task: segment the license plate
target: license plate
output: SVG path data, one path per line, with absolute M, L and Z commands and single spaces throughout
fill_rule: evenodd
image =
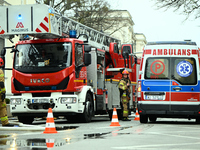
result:
M 36 142 L 32 143 L 32 146 L 46 146 L 46 143 L 34 143 Z
M 146 95 L 145 99 L 146 97 L 146 100 L 163 100 L 163 96 L 157 95 Z
M 49 103 L 49 99 L 32 99 L 32 103 Z

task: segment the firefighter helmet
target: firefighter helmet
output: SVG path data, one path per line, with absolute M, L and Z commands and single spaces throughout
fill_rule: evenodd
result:
M 129 75 L 129 72 L 126 70 L 125 70 L 121 73 L 124 75 L 125 74 Z
M 1 68 L 4 64 L 4 61 L 0 56 L 0 66 Z

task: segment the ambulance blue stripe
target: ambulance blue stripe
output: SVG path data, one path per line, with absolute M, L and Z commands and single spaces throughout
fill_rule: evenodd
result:
M 173 85 L 172 87 L 172 81 L 167 80 L 163 81 L 164 80 L 157 81 L 153 81 L 141 80 L 142 93 L 143 92 L 170 92 L 168 91 L 175 92 L 199 92 L 200 90 L 200 82 L 199 80 L 197 85 L 179 85 L 175 86 Z M 172 89 L 176 87 L 178 87 L 182 88 L 180 91 L 176 91 Z M 193 90 L 190 89 L 194 88 L 193 89 Z

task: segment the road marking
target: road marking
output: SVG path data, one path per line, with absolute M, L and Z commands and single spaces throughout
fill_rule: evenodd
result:
M 132 146 L 120 147 L 110 147 L 113 149 L 130 149 L 141 148 L 145 148 L 149 149 L 151 147 L 160 147 L 158 148 L 162 147 L 163 150 L 165 148 L 163 147 L 173 146 L 177 146 L 182 145 L 180 146 L 187 145 L 196 145 L 200 144 L 200 142 L 196 142 L 198 143 L 185 143 L 173 144 L 169 144 L 163 143 L 165 144 L 159 144 L 145 145 Z

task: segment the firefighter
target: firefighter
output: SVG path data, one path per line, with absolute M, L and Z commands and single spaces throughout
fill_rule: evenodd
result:
M 8 120 L 7 112 L 6 108 L 6 104 L 4 100 L 5 100 L 5 92 L 6 92 L 4 84 L 4 74 L 2 69 L 0 69 L 0 117 L 2 125 L 3 126 L 8 127 L 13 126 L 15 125 L 10 124 Z M 2 59 L 0 59 L 0 65 L 4 63 Z
M 128 110 L 128 105 L 130 98 L 130 91 L 131 93 L 130 84 L 131 83 L 129 77 L 129 72 L 126 70 L 125 69 L 122 73 L 122 78 L 119 82 L 118 86 L 120 93 L 120 97 L 121 101 L 120 102 L 121 107 L 123 110 L 123 117 L 122 121 L 130 121 L 132 120 L 128 119 L 129 109 Z

